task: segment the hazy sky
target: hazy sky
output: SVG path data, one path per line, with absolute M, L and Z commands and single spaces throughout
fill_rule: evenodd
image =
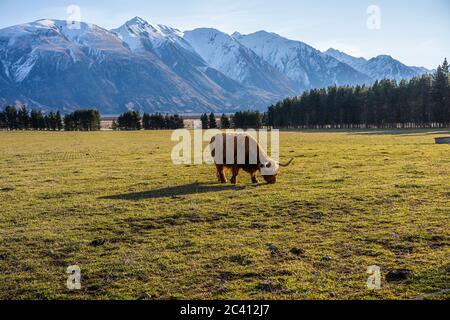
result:
M 434 68 L 443 61 L 444 57 L 450 58 L 450 0 L 444 0 L 315 0 L 279 0 L 275 1 L 261 0 L 156 0 L 99 0 L 95 1 L 79 0 L 41 0 L 37 1 L 19 0 L 0 0 L 0 28 L 44 18 L 64 19 L 68 18 L 67 9 L 68 5 L 78 5 L 81 10 L 81 21 L 94 23 L 108 29 L 117 27 L 135 16 L 139 16 L 153 23 L 167 24 L 185 31 L 198 27 L 213 27 L 228 33 L 238 31 L 245 34 L 261 30 L 271 31 L 292 39 L 303 41 L 321 50 L 333 47 L 353 55 L 369 58 L 381 54 L 389 54 L 407 64 Z M 379 29 L 367 28 L 367 22 L 371 15 L 366 12 L 370 5 L 376 5 L 381 9 Z

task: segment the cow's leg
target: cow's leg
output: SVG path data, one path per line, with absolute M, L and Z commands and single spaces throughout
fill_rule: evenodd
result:
M 237 184 L 238 182 L 238 177 L 240 169 L 239 167 L 233 167 L 232 172 L 233 175 L 231 181 L 232 184 Z
M 221 165 L 217 165 L 217 171 L 218 179 L 220 183 L 227 183 L 227 179 L 225 173 L 225 166 Z
M 260 183 L 259 182 L 256 175 L 257 173 L 257 171 L 255 171 L 251 173 L 251 177 L 252 183 L 256 184 Z

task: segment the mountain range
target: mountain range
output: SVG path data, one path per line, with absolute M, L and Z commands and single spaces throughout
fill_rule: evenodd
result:
M 45 19 L 0 30 L 0 105 L 24 103 L 31 108 L 68 112 L 78 108 L 97 107 L 102 114 L 118 114 L 129 109 L 141 111 L 171 113 L 228 112 L 245 109 L 256 109 L 265 110 L 267 106 L 286 97 L 298 95 L 308 89 L 339 85 L 369 84 L 384 78 L 397 80 L 406 79 L 430 72 L 424 68 L 407 66 L 387 55 L 378 56 L 372 59 L 356 58 L 334 49 L 322 52 L 302 42 L 287 39 L 277 34 L 264 31 L 243 35 L 237 32 L 231 35 L 212 28 L 201 28 L 185 32 L 163 25 L 152 24 L 136 16 L 117 29 L 107 30 L 93 24 L 79 23 L 79 29 L 65 21 Z

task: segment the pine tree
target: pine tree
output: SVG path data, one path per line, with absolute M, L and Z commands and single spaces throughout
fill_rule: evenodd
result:
M 39 119 L 38 128 L 40 130 L 44 130 L 46 129 L 46 125 L 45 116 L 42 112 L 39 113 L 39 117 L 38 121 Z
M 89 114 L 91 118 L 90 130 L 93 131 L 97 131 L 101 129 L 101 117 L 100 113 L 96 110 L 94 109 L 90 109 L 92 110 L 88 110 Z
M 234 128 L 239 129 L 260 129 L 262 126 L 262 118 L 263 118 L 260 112 L 258 111 L 240 111 L 235 113 L 233 117 L 233 124 Z
M 118 121 L 118 128 L 121 130 L 141 130 L 141 117 L 139 113 L 135 111 L 129 111 L 119 116 Z
M 7 123 L 5 113 L 2 111 L 0 111 L 0 130 L 3 129 L 7 128 Z
M 17 116 L 18 124 L 18 128 L 21 130 L 25 130 L 29 129 L 30 125 L 30 117 L 29 112 L 26 106 L 24 105 L 22 105 L 20 109 L 19 108 Z
M 210 129 L 216 129 L 218 127 L 217 124 L 216 118 L 214 114 L 215 113 L 211 113 L 209 117 L 209 124 L 208 124 Z
M 55 115 L 56 130 L 61 131 L 63 128 L 62 118 L 60 113 L 58 110 Z
M 173 129 L 180 129 L 184 128 L 184 118 L 177 114 L 176 113 L 173 117 L 173 122 L 174 126 Z
M 149 115 L 148 124 L 148 130 L 159 130 L 166 129 L 166 121 L 164 116 L 160 113 L 156 113 L 156 114 Z
M 221 119 L 221 129 L 229 129 L 231 128 L 231 124 L 230 120 L 228 116 L 224 114 L 222 114 Z
M 166 114 L 164 118 L 164 124 L 162 128 L 163 129 L 170 129 L 171 125 L 171 120 L 168 114 Z
M 148 113 L 144 113 L 142 119 L 142 125 L 145 131 L 146 130 L 150 130 L 151 128 L 151 118 L 149 114 Z
M 433 75 L 431 95 L 431 98 L 434 104 L 432 113 L 433 121 L 441 123 L 450 123 L 450 100 L 449 66 L 446 58 L 442 65 L 438 67 L 436 71 Z
M 410 100 L 412 94 L 409 91 L 410 86 L 413 86 L 413 79 L 409 82 L 405 80 L 401 80 L 397 89 L 398 93 L 398 99 L 397 106 L 395 109 L 395 123 L 399 123 L 404 124 L 411 121 L 413 114 L 414 109 L 410 104 Z
M 49 131 L 52 130 L 52 123 L 51 119 L 52 113 L 49 115 L 45 115 L 44 118 L 45 126 L 45 130 Z
M 4 111 L 5 116 L 6 120 L 7 126 L 10 130 L 17 130 L 18 128 L 18 115 L 17 110 L 15 106 L 7 106 Z
M 95 131 L 100 130 L 100 114 L 97 110 L 93 109 L 86 110 L 77 110 L 72 113 L 64 115 L 64 130 L 69 131 Z M 44 127 L 45 129 L 45 122 Z
M 202 115 L 201 118 L 202 125 L 202 129 L 205 130 L 209 128 L 209 121 L 208 116 L 206 113 Z
M 47 117 L 47 122 L 48 122 L 47 126 L 47 130 L 56 131 L 56 115 L 52 110 Z
M 166 122 L 164 116 L 160 113 L 159 112 L 156 116 L 156 129 L 158 129 L 163 130 L 161 129 L 166 129 Z
M 31 112 L 30 119 L 30 125 L 33 130 L 39 130 L 43 129 L 43 116 L 41 111 L 38 111 L 33 109 Z

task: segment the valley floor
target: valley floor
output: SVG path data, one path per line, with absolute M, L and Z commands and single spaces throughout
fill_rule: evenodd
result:
M 170 142 L 170 132 L 96 132 L 92 133 L 0 132 L 0 299 L 183 299 L 411 299 L 450 288 L 450 145 L 434 145 L 434 137 L 450 135 L 450 131 L 418 131 L 281 132 L 281 155 L 283 160 L 295 156 L 295 164 L 283 170 L 277 184 L 253 186 L 247 175 L 242 175 L 239 187 L 217 184 L 213 166 L 174 166 L 169 158 L 174 143 Z M 81 291 L 68 291 L 66 268 L 77 264 L 82 272 Z M 382 275 L 381 290 L 367 290 L 367 268 L 372 265 L 380 266 Z M 386 275 L 392 269 L 410 269 L 415 276 L 403 282 L 387 282 Z M 434 299 L 450 298 L 448 294 L 434 295 Z

